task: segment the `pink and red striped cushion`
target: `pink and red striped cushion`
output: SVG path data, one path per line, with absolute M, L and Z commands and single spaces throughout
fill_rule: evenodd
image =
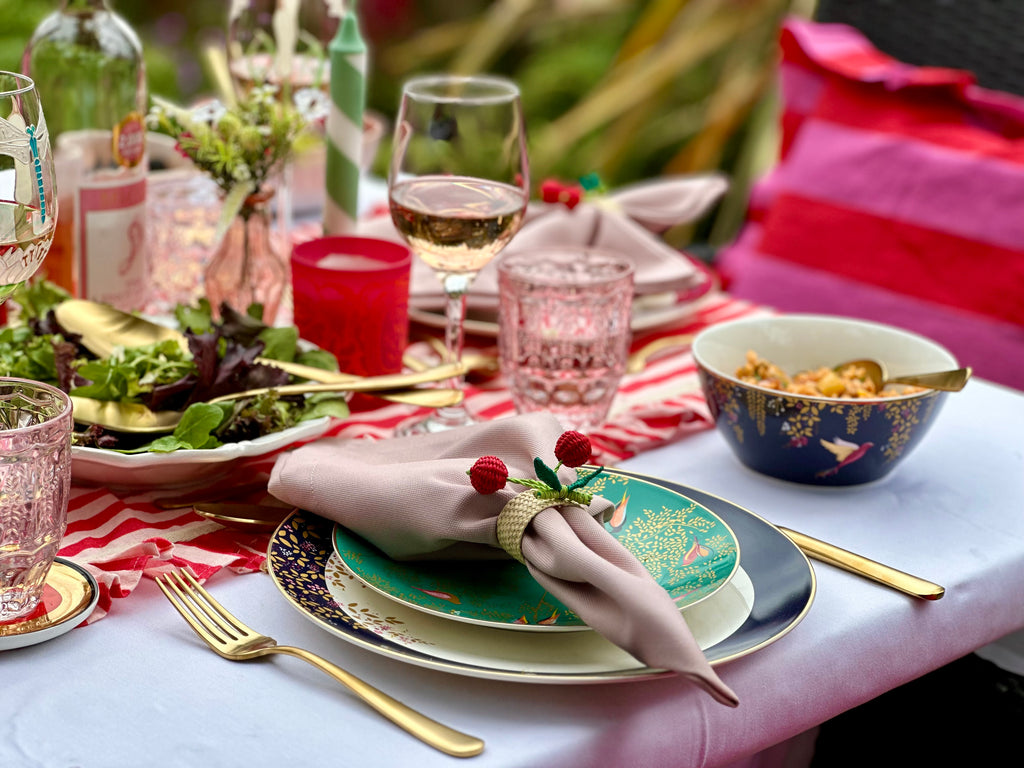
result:
M 752 192 L 748 223 L 737 242 L 722 252 L 717 265 L 730 292 L 787 309 L 870 316 L 930 333 L 941 327 L 950 348 L 966 343 L 952 331 L 1007 338 L 1024 345 L 1024 142 L 1024 99 L 979 88 L 969 72 L 906 65 L 880 52 L 853 28 L 789 19 L 781 34 L 783 104 L 781 162 Z M 936 314 L 924 329 L 917 317 L 922 312 Z M 992 348 L 988 355 L 1006 355 L 1007 348 Z M 999 376 L 1024 374 L 1023 368 Z M 1024 360 L 1024 346 L 1015 351 Z

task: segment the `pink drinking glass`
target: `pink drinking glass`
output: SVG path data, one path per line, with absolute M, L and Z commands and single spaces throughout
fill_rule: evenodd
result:
M 587 432 L 605 423 L 625 368 L 631 339 L 631 313 L 634 290 L 634 264 L 628 256 L 583 246 L 564 246 L 508 254 L 498 262 L 500 304 L 499 329 L 500 364 L 517 412 L 546 411 L 556 416 L 564 428 Z
M 0 378 L 0 621 L 8 621 L 30 615 L 41 599 L 47 578 L 65 532 L 71 477 L 71 436 L 73 427 L 72 406 L 68 396 L 56 388 L 37 382 L 14 378 Z

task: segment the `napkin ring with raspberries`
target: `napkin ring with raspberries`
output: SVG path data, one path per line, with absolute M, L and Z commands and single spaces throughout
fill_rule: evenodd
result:
M 498 543 L 508 554 L 521 563 L 526 564 L 521 548 L 522 538 L 528 525 L 540 511 L 553 507 L 570 507 L 587 508 L 594 495 L 582 489 L 603 471 L 603 466 L 564 487 L 557 476 L 557 470 L 563 466 L 577 468 L 590 461 L 592 449 L 589 438 L 577 431 L 566 431 L 557 439 L 554 452 L 558 463 L 553 470 L 538 457 L 534 458 L 534 468 L 538 479 L 510 478 L 507 467 L 499 457 L 489 455 L 479 458 L 467 473 L 474 489 L 483 494 L 491 494 L 503 489 L 509 482 L 529 488 L 511 499 L 497 516 L 496 528 Z

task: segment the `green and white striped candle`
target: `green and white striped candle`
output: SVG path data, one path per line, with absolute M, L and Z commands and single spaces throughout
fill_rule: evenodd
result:
M 351 0 L 339 24 L 337 33 L 329 45 L 331 106 L 326 122 L 327 146 L 326 169 L 326 196 L 323 225 L 325 235 L 338 235 L 353 232 L 357 221 L 359 185 L 363 136 L 363 114 L 365 105 L 367 50 L 360 33 L 354 0 Z

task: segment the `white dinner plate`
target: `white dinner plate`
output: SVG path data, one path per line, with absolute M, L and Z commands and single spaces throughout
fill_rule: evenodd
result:
M 325 566 L 324 581 L 333 600 L 349 618 L 362 624 L 381 637 L 410 650 L 424 650 L 434 658 L 472 667 L 493 669 L 498 677 L 512 673 L 557 674 L 571 669 L 575 673 L 605 674 L 635 668 L 640 662 L 593 630 L 569 633 L 534 633 L 524 638 L 523 633 L 453 621 L 399 604 L 362 583 L 334 553 Z M 754 604 L 754 585 L 740 567 L 724 587 L 706 600 L 681 610 L 694 637 L 702 651 L 730 637 L 747 619 Z M 345 639 L 345 632 L 333 632 Z
M 84 485 L 101 485 L 116 491 L 146 491 L 154 488 L 180 490 L 188 487 L 206 484 L 227 478 L 238 465 L 244 461 L 270 456 L 291 447 L 323 436 L 331 427 L 332 419 L 325 417 L 300 423 L 291 428 L 250 440 L 228 443 L 213 449 L 184 449 L 163 453 L 151 452 L 136 454 L 124 454 L 113 450 L 74 446 L 72 450 L 72 477 L 75 482 Z M 172 327 L 176 324 L 171 316 L 144 316 L 150 321 Z M 316 349 L 312 343 L 299 339 L 300 349 Z
M 177 489 L 206 484 L 225 478 L 242 462 L 263 457 L 269 457 L 294 445 L 316 439 L 326 434 L 333 423 L 329 416 L 297 424 L 291 428 L 250 440 L 224 444 L 218 448 L 199 450 L 190 449 L 164 453 L 125 454 L 110 450 L 82 447 L 72 447 L 72 477 L 75 482 L 84 485 L 100 485 L 114 490 L 141 491 L 153 489 Z

